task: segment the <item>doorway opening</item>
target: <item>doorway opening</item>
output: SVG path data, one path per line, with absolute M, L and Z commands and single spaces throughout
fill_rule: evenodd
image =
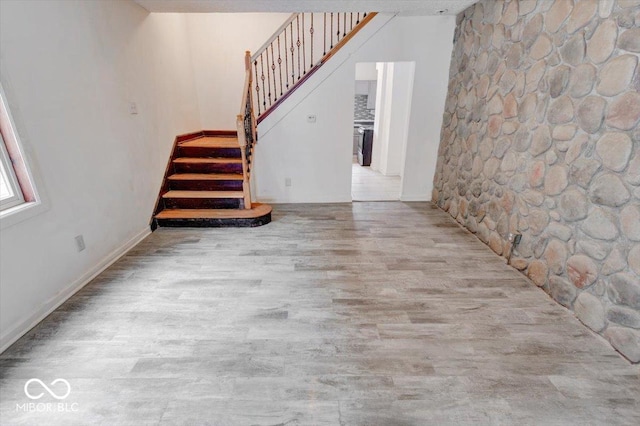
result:
M 383 201 L 400 200 L 402 193 L 402 181 L 406 152 L 407 132 L 409 121 L 415 64 L 411 62 L 368 62 L 370 63 L 356 63 L 353 130 L 352 201 Z

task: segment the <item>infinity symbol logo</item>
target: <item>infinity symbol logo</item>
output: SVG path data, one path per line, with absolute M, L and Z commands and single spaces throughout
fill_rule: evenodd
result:
M 66 393 L 61 396 L 58 395 L 54 392 L 43 382 L 39 379 L 33 378 L 27 381 L 24 386 L 24 390 L 25 394 L 28 398 L 36 400 L 41 398 L 44 394 L 44 391 L 36 395 L 31 394 L 28 389 L 29 385 L 34 382 L 39 384 L 54 398 L 60 400 L 64 399 L 68 397 L 71 391 L 71 387 L 68 381 L 64 379 L 60 378 L 56 379 L 52 382 L 51 381 L 51 386 L 55 386 L 56 384 L 60 382 L 65 384 L 67 388 Z

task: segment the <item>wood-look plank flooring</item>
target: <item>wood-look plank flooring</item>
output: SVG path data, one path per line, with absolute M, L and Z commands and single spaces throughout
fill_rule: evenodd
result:
M 396 201 L 400 199 L 401 185 L 401 180 L 400 176 L 386 176 L 368 167 L 360 166 L 356 161 L 352 165 L 352 200 L 357 201 Z
M 617 354 L 606 342 L 579 323 L 570 312 L 551 299 L 443 213 L 427 203 L 388 202 L 321 205 L 276 205 L 270 225 L 251 229 L 159 229 L 93 281 L 0 356 L 0 422 L 4 425 L 269 425 L 640 425 L 640 371 Z M 31 377 L 49 384 L 58 377 L 68 380 L 72 390 L 64 402 L 78 411 L 41 413 L 16 410 L 17 403 L 60 403 L 35 382 L 29 391 L 45 395 L 35 402 L 24 396 L 24 384 Z

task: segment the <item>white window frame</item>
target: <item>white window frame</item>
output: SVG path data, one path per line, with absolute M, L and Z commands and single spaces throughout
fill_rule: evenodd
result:
M 0 173 L 4 181 L 7 185 L 12 194 L 10 197 L 0 200 L 0 211 L 6 210 L 24 203 L 25 201 L 22 189 L 19 184 L 5 145 L 5 142 L 2 133 L 0 133 Z
M 29 149 L 18 133 L 15 119 L 21 124 L 19 111 L 10 111 L 7 93 L 12 88 L 5 75 L 1 75 L 0 90 L 0 133 L 3 139 L 0 143 L 0 162 L 8 175 L 7 182 L 21 196 L 21 200 L 14 199 L 5 207 L 4 203 L 0 203 L 0 229 L 5 229 L 43 213 L 50 209 L 50 205 L 44 191 L 44 183 L 39 174 L 38 169 L 31 167 L 31 162 L 27 153 Z M 27 131 L 20 126 L 22 133 Z

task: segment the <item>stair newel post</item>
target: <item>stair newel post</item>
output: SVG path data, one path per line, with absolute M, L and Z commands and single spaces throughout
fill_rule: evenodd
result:
M 245 132 L 245 118 L 244 114 L 237 114 L 237 130 L 239 146 L 241 151 L 243 174 L 243 189 L 244 209 L 251 209 L 250 179 L 249 178 L 249 166 L 247 156 L 247 146 Z
M 243 187 L 244 209 L 251 209 L 250 176 L 250 164 L 255 132 L 255 117 L 253 109 L 252 74 L 251 65 L 252 61 L 250 52 L 246 50 L 245 59 L 245 83 L 240 112 L 237 116 L 236 128 L 237 128 L 238 141 L 241 154 L 243 174 Z

